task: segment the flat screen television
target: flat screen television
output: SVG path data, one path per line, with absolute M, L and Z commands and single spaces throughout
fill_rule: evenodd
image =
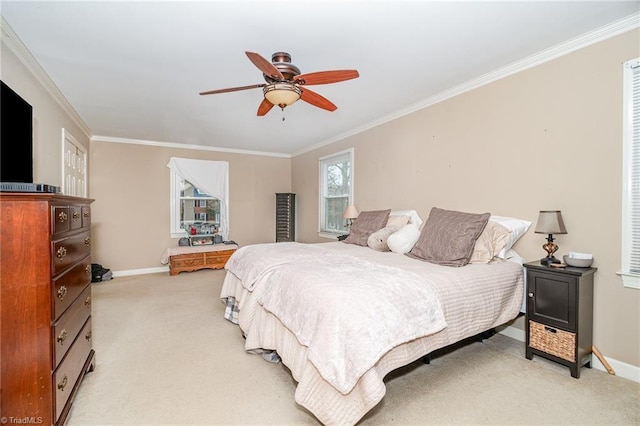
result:
M 0 182 L 5 183 L 15 182 L 22 183 L 33 183 L 33 143 L 32 106 L 2 81 L 0 83 Z

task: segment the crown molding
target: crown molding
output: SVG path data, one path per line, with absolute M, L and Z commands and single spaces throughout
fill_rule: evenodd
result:
M 298 156 L 344 139 L 425 108 L 517 73 L 553 60 L 594 44 L 608 39 L 640 27 L 640 13 L 635 13 L 624 18 L 579 36 L 558 44 L 552 47 L 512 63 L 474 79 L 453 87 L 398 111 L 368 123 L 355 129 L 291 154 L 294 158 Z
M 18 59 L 29 71 L 50 95 L 61 107 L 88 138 L 91 138 L 92 134 L 91 130 L 82 119 L 45 71 L 4 18 L 0 16 L 1 41 L 16 55 Z
M 97 142 L 114 143 L 140 145 L 168 148 L 173 148 L 195 150 L 206 151 L 223 152 L 237 154 L 262 156 L 284 158 L 291 158 L 290 154 L 246 150 L 227 148 L 206 146 L 171 142 L 163 142 L 113 137 L 96 135 L 90 138 L 91 142 Z

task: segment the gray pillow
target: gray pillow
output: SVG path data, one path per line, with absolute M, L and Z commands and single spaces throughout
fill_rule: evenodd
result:
M 368 239 L 371 234 L 385 227 L 391 210 L 372 211 L 362 211 L 353 223 L 348 237 L 342 242 L 363 246 L 367 246 Z
M 469 263 L 477 239 L 484 229 L 491 213 L 477 214 L 446 210 L 433 207 L 418 240 L 414 247 L 407 255 L 411 257 L 437 264 L 448 266 L 463 266 Z

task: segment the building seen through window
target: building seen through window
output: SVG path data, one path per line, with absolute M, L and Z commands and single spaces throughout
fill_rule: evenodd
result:
M 184 179 L 180 179 L 180 228 L 189 234 L 214 234 L 218 232 L 220 225 L 220 201 L 216 198 L 199 189 Z

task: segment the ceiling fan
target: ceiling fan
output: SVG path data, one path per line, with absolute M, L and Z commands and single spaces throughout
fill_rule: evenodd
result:
M 300 99 L 314 106 L 330 111 L 335 111 L 337 108 L 331 101 L 303 86 L 335 83 L 360 77 L 357 70 L 342 70 L 324 71 L 301 74 L 299 68 L 291 63 L 291 54 L 284 52 L 277 52 L 272 55 L 272 63 L 257 53 L 247 51 L 246 54 L 250 61 L 262 72 L 266 83 L 215 90 L 200 92 L 200 95 L 217 94 L 259 88 L 263 89 L 264 98 L 257 109 L 257 116 L 264 116 L 276 105 L 283 109 Z

